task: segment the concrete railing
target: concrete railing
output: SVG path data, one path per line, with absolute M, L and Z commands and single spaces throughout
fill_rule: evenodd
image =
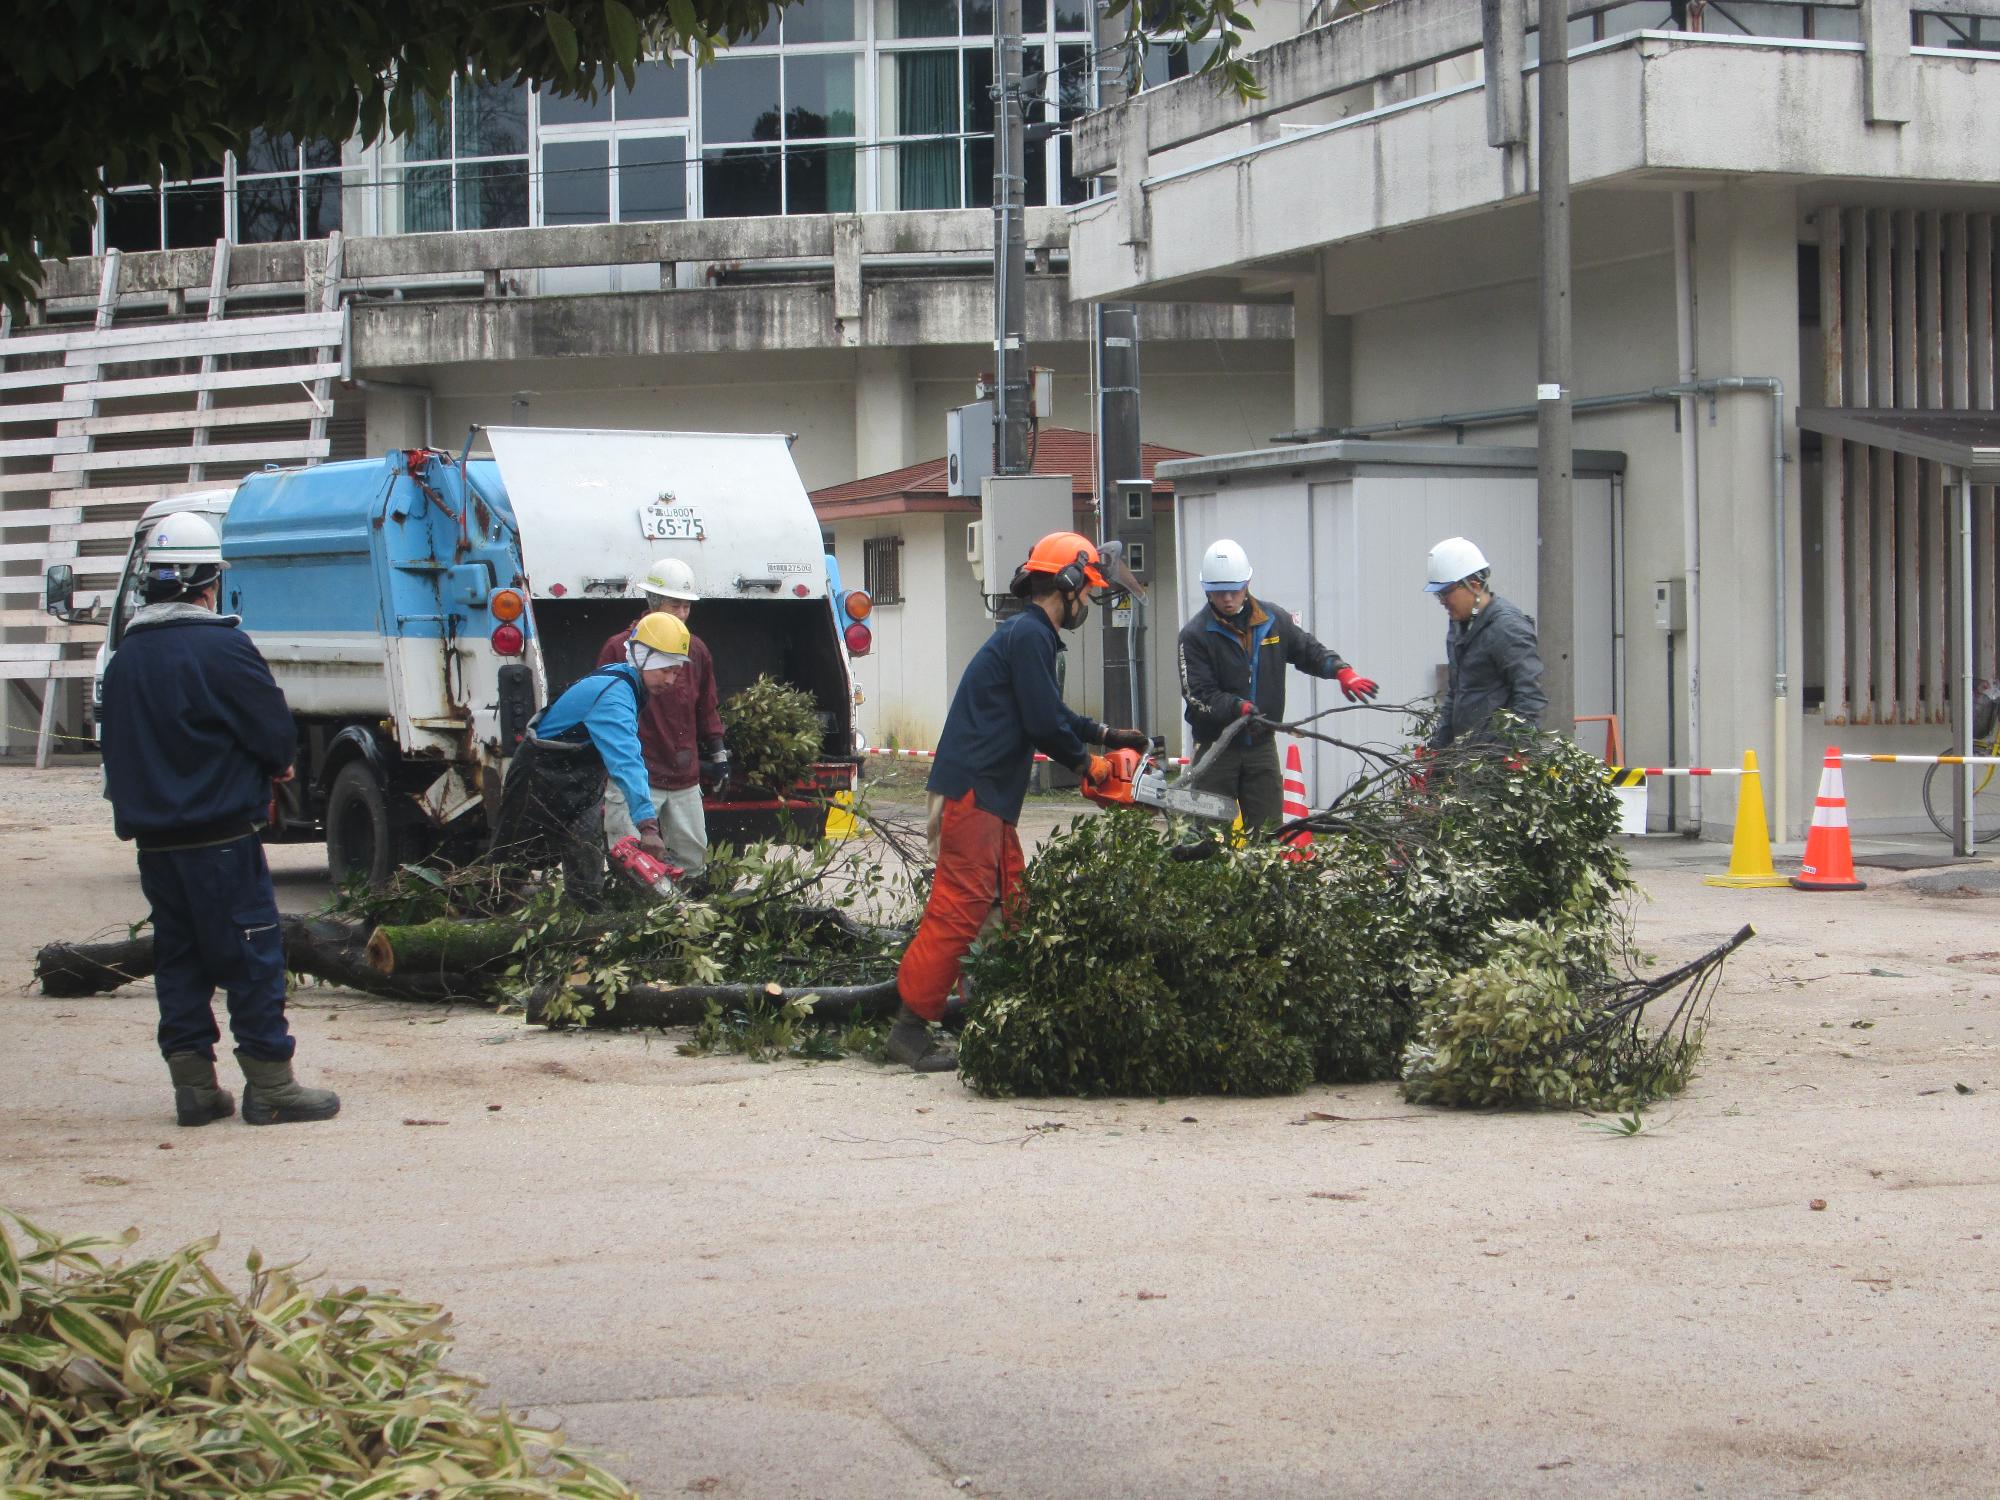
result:
M 1218 77 L 1197 74 L 1145 91 L 1123 104 L 1081 118 L 1073 128 L 1073 169 L 1077 176 L 1145 176 L 1149 156 L 1356 89 L 1383 82 L 1478 51 L 1485 45 L 1483 5 L 1474 0 L 1389 0 L 1382 4 L 1245 55 L 1263 97 L 1245 100 L 1226 90 Z M 1856 13 L 1869 52 L 1868 117 L 1871 122 L 1895 123 L 1909 119 L 1912 17 L 1931 13 L 2000 19 L 2000 0 L 1778 0 L 1796 10 Z M 1567 0 L 1571 20 L 1590 18 L 1619 8 L 1625 0 Z M 1510 0 L 1525 7 L 1532 23 L 1533 0 Z

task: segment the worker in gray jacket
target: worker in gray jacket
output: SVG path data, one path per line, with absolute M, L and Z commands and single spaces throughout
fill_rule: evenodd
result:
M 1450 618 L 1446 641 L 1448 680 L 1438 720 L 1429 744 L 1433 750 L 1490 738 L 1490 721 L 1494 712 L 1506 709 L 1531 726 L 1537 726 L 1548 701 L 1541 685 L 1542 669 L 1534 620 L 1510 602 L 1489 592 L 1490 565 L 1478 546 L 1463 537 L 1452 537 L 1438 543 L 1429 554 L 1427 592 L 1437 596 Z

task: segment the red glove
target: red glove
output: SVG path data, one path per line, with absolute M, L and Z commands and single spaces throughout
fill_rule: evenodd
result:
M 1373 680 L 1361 676 L 1350 666 L 1342 666 L 1335 675 L 1348 701 L 1372 701 L 1378 692 L 1378 684 Z
M 1251 702 L 1247 700 L 1242 700 L 1240 706 L 1239 717 L 1250 717 L 1256 712 L 1255 705 Z

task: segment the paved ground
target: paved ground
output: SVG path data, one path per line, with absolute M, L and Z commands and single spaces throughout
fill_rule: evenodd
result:
M 35 945 L 143 915 L 129 854 L 112 840 L 89 770 L 0 771 L 0 1154 L 0 1202 L 62 1226 L 141 1227 L 155 1250 L 219 1229 L 228 1266 L 248 1249 L 448 1303 L 457 1314 L 460 1365 L 484 1373 L 508 1406 L 557 1414 L 650 1496 L 1324 1496 L 1992 1495 L 2000 1468 L 2000 949 L 1993 894 L 1919 894 L 1887 872 L 1862 896 L 1722 891 L 1699 883 L 1721 853 L 1654 841 L 1638 846 L 1644 939 L 1664 960 L 1686 956 L 1751 920 L 1762 935 L 1730 968 L 1701 1075 L 1635 1139 L 1613 1139 L 1574 1115 L 1487 1116 L 1412 1110 L 1389 1085 L 1262 1101 L 985 1102 L 956 1084 L 850 1063 L 806 1067 L 681 1058 L 657 1036 L 546 1036 L 477 1010 L 430 1011 L 308 991 L 295 1004 L 302 1072 L 344 1093 L 337 1123 L 277 1130 L 172 1128 L 147 986 L 92 1001 L 41 1000 L 25 984 Z M 278 851 L 285 905 L 317 902 L 317 850 Z

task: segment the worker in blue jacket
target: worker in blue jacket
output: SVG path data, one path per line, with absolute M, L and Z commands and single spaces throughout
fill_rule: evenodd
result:
M 953 698 L 928 782 L 933 884 L 919 927 L 898 965 L 897 986 L 902 1003 L 886 1043 L 889 1056 L 919 1071 L 944 1071 L 956 1066 L 955 1050 L 929 1028 L 941 1018 L 969 949 L 995 911 L 1003 908 L 1021 878 L 1025 862 L 1016 829 L 1036 750 L 1093 785 L 1109 775 L 1106 758 L 1090 753 L 1089 745 L 1144 750 L 1149 740 L 1137 729 L 1111 729 L 1070 709 L 1061 698 L 1058 662 L 1064 647 L 1058 631 L 1078 629 L 1087 615 L 1086 588 L 1102 597 L 1144 592 L 1125 566 L 1117 543 L 1098 548 L 1077 532 L 1061 532 L 1041 538 L 1014 577 L 1010 590 L 1028 606 L 998 627 L 970 661 Z
M 664 862 L 666 852 L 639 737 L 640 709 L 649 692 L 664 691 L 689 661 L 690 637 L 686 624 L 672 613 L 658 612 L 644 616 L 626 644 L 626 658 L 582 677 L 535 717 L 508 770 L 493 840 L 494 857 L 504 863 L 534 868 L 560 860 L 573 889 L 586 894 L 598 890 L 604 878 L 602 806 L 607 785 L 615 782 L 624 798 L 643 850 Z
M 205 516 L 186 511 L 161 519 L 147 540 L 143 598 L 105 672 L 100 724 L 106 787 L 119 837 L 137 842 L 140 885 L 152 908 L 159 1044 L 173 1081 L 178 1124 L 197 1127 L 234 1113 L 234 1100 L 217 1079 L 213 1049 L 220 1036 L 211 1005 L 216 987 L 224 988 L 237 1061 L 244 1075 L 243 1117 L 251 1125 L 326 1120 L 338 1113 L 338 1095 L 298 1084 L 291 1069 L 295 1046 L 285 1015 L 286 973 L 279 913 L 259 834 L 268 815 L 273 783 L 291 780 L 296 744 L 294 720 L 269 668 L 236 619 L 215 611 L 223 564 L 219 534 Z

